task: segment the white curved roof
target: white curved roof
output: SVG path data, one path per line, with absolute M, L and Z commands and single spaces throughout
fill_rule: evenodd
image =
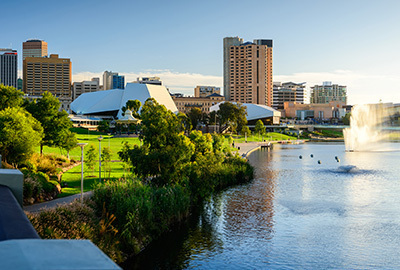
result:
M 75 100 L 70 105 L 71 110 L 77 114 L 91 114 L 109 111 L 114 111 L 119 110 L 118 114 L 118 118 L 122 118 L 122 113 L 121 108 L 126 105 L 127 100 L 139 100 L 143 105 L 148 98 L 153 98 L 160 104 L 164 105 L 169 110 L 177 114 L 178 110 L 168 91 L 165 87 L 166 86 L 132 83 L 128 83 L 125 89 L 116 89 L 86 93 L 82 94 Z
M 248 117 L 246 117 L 248 121 L 276 116 L 280 117 L 282 113 L 268 106 L 264 105 L 248 103 L 242 103 L 243 106 L 246 106 L 247 116 Z M 222 102 L 215 105 L 210 108 L 210 111 L 218 111 L 219 109 L 219 105 L 223 103 L 224 102 Z M 235 104 L 237 103 L 233 102 L 231 103 Z

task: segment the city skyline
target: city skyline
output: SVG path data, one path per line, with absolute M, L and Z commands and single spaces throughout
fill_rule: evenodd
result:
M 18 70 L 22 72 L 22 42 L 35 38 L 48 42 L 48 54 L 58 54 L 63 58 L 71 58 L 73 81 L 89 80 L 93 77 L 100 77 L 105 70 L 112 70 L 125 76 L 126 83 L 143 76 L 159 76 L 171 91 L 192 95 L 195 85 L 208 85 L 223 86 L 223 37 L 243 37 L 245 42 L 255 39 L 272 39 L 274 43 L 273 81 L 307 82 L 307 89 L 328 80 L 348 87 L 348 104 L 387 102 L 400 102 L 397 88 L 400 83 L 400 55 L 396 53 L 400 42 L 400 37 L 394 34 L 399 21 L 396 12 L 400 6 L 397 1 L 336 1 L 331 3 L 318 1 L 250 1 L 245 4 L 251 12 L 247 13 L 240 1 L 167 2 L 121 1 L 115 6 L 106 1 L 93 1 L 60 3 L 48 1 L 8 1 L 1 6 L 5 10 L 17 10 L 18 17 L 12 12 L 6 12 L 0 19 L 0 25 L 10 25 L 0 29 L 1 36 L 0 47 L 16 49 L 19 55 Z

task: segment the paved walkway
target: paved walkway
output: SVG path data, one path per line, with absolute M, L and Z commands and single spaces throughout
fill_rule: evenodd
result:
M 240 147 L 240 150 L 238 152 L 241 156 L 245 155 L 251 151 L 252 150 L 256 149 L 260 147 L 262 143 L 258 142 L 249 142 L 245 143 L 235 143 L 235 147 Z
M 22 207 L 24 211 L 30 213 L 37 213 L 47 209 L 50 209 L 55 208 L 60 205 L 69 204 L 73 202 L 75 200 L 80 200 L 80 194 L 76 194 L 74 195 L 49 201 L 32 205 Z M 88 191 L 88 192 L 83 193 L 83 197 L 86 198 L 91 196 L 93 192 L 92 191 Z

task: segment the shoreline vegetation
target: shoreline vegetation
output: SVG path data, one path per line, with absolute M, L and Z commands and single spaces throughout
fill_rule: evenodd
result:
M 126 143 L 118 153 L 120 160 L 129 165 L 130 174 L 122 178 L 109 180 L 93 185 L 93 197 L 82 204 L 78 202 L 33 214 L 27 215 L 41 237 L 45 239 L 63 238 L 90 239 L 111 258 L 120 264 L 129 256 L 139 253 L 152 241 L 189 216 L 191 212 L 212 194 L 232 185 L 248 182 L 253 178 L 253 167 L 237 154 L 231 151 L 232 139 L 218 134 L 204 134 L 199 131 L 193 131 L 185 135 L 181 120 L 174 114 L 153 100 L 147 100 L 143 107 L 141 115 L 143 141 L 140 146 Z

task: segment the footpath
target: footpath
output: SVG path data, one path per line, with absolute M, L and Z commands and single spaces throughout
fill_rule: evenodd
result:
M 51 209 L 55 208 L 60 205 L 69 204 L 76 200 L 80 200 L 80 194 L 76 194 L 74 195 L 62 198 L 56 199 L 46 202 L 36 204 L 22 207 L 24 211 L 30 213 L 38 213 L 42 211 L 47 209 Z M 249 142 L 247 143 L 235 143 L 235 147 L 239 148 L 238 152 L 241 156 L 245 157 L 253 151 L 259 148 L 261 144 L 258 142 Z M 86 198 L 91 196 L 93 192 L 89 191 L 84 193 L 82 197 Z

